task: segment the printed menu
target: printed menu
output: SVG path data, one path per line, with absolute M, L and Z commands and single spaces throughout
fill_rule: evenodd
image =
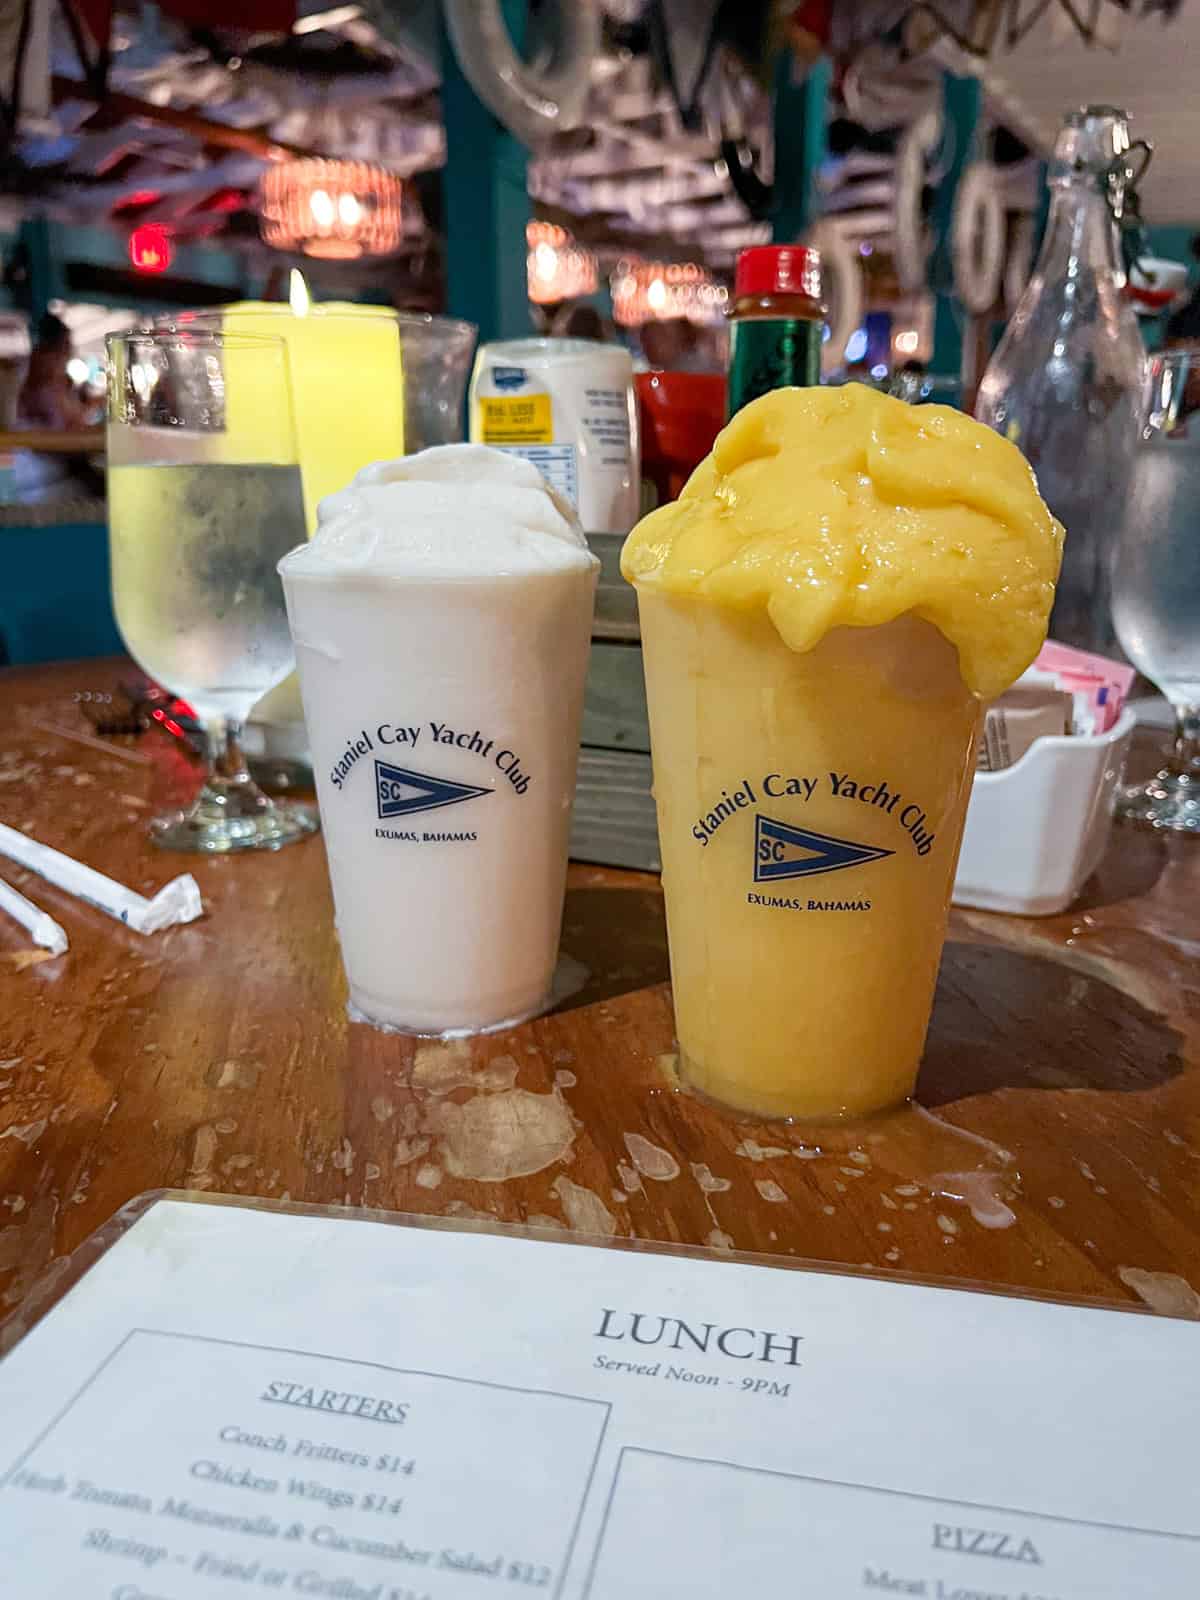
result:
M 0 1365 L 0 1565 L 4 1593 L 32 1600 L 246 1600 L 266 1594 L 354 1600 L 683 1597 L 920 1596 L 930 1600 L 1192 1600 L 1200 1590 L 1200 1508 L 1193 1469 L 1200 1416 L 1200 1326 L 1185 1321 L 848 1275 L 319 1214 L 164 1199 L 150 1206 Z

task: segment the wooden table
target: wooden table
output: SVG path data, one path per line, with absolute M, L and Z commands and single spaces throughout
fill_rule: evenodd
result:
M 105 429 L 101 426 L 71 430 L 44 428 L 33 428 L 17 430 L 0 430 L 0 451 L 7 452 L 17 449 L 26 449 L 44 453 L 73 455 L 103 453 L 106 445 Z
M 320 840 L 271 855 L 206 860 L 158 854 L 144 836 L 152 810 L 195 782 L 194 768 L 160 730 L 136 739 L 95 739 L 72 702 L 72 691 L 112 685 L 120 664 L 92 663 L 0 673 L 0 818 L 149 892 L 183 869 L 195 871 L 209 911 L 202 921 L 144 939 L 0 861 L 0 871 L 64 923 L 72 943 L 67 957 L 40 960 L 8 919 L 0 919 L 0 1313 L 16 1304 L 36 1277 L 139 1192 L 165 1186 L 564 1227 L 967 1279 L 1043 1292 L 1129 1299 L 1200 1315 L 1200 1200 L 1200 846 L 1117 829 L 1107 861 L 1071 913 L 1040 921 L 955 913 L 918 1092 L 922 1107 L 827 1138 L 796 1127 L 741 1121 L 678 1091 L 671 1078 L 672 1019 L 661 895 L 653 876 L 573 866 L 566 900 L 564 950 L 589 970 L 585 986 L 551 1016 L 466 1045 L 420 1044 L 349 1023 Z M 933 1174 L 979 1168 L 993 1177 L 934 1181 Z M 970 1188 L 975 1207 L 946 1196 Z

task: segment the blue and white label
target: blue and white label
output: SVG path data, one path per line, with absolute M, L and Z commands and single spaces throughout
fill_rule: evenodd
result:
M 746 904 L 771 911 L 869 913 L 894 890 L 905 859 L 913 855 L 925 862 L 937 846 L 936 820 L 918 800 L 903 792 L 885 774 L 833 769 L 803 772 L 776 771 L 742 775 L 707 793 L 708 808 L 694 818 L 689 832 L 699 851 L 733 852 L 746 869 Z M 790 881 L 846 872 L 852 875 L 836 888 L 801 890 Z M 890 837 L 888 845 L 866 841 L 881 836 Z M 807 813 L 820 827 L 806 826 L 802 819 Z M 852 874 L 861 866 L 873 869 L 860 877 Z M 823 899 L 823 893 L 850 897 Z
M 695 819 L 690 832 L 701 848 L 708 848 L 724 827 L 744 810 L 758 817 L 760 800 L 769 803 L 782 800 L 796 807 L 814 807 L 825 813 L 846 804 L 848 823 L 865 807 L 892 820 L 908 838 L 908 845 L 921 858 L 929 856 L 937 841 L 927 810 L 879 776 L 862 777 L 843 771 L 832 770 L 824 773 L 794 774 L 771 772 L 754 779 L 747 776 L 737 779 L 714 795 L 709 809 Z M 780 834 L 767 840 L 771 853 L 768 864 L 781 866 L 810 859 L 821 864 L 804 867 L 804 872 L 833 870 L 889 855 L 894 851 L 859 844 L 839 836 L 804 829 L 798 824 L 763 818 L 764 823 L 787 834 L 792 844 Z M 758 879 L 759 841 L 756 827 L 755 874 Z M 769 874 L 780 877 L 804 875 L 798 870 Z M 814 841 L 806 858 L 801 840 Z M 783 853 L 774 855 L 777 844 Z
M 344 738 L 342 750 L 329 766 L 321 788 L 321 807 L 343 803 L 335 797 L 345 796 L 365 823 L 374 823 L 374 837 L 405 844 L 474 844 L 504 801 L 495 797 L 510 793 L 519 798 L 527 795 L 536 780 L 510 742 L 483 729 L 433 718 L 414 717 L 375 722 L 357 728 Z M 473 807 L 460 824 L 457 816 L 450 822 L 451 832 L 407 826 L 407 819 L 429 812 L 469 804 Z M 467 768 L 464 777 L 447 775 L 446 767 Z
M 476 799 L 494 792 L 489 788 L 469 785 L 396 766 L 376 759 L 375 764 L 377 815 L 382 819 L 434 810 Z
M 893 855 L 894 851 L 858 843 L 779 821 L 757 814 L 753 876 L 755 882 L 770 882 L 844 870 Z

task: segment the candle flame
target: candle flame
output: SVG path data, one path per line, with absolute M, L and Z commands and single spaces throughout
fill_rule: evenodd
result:
M 292 268 L 290 273 L 289 290 L 289 301 L 293 314 L 299 317 L 308 315 L 311 304 L 311 296 L 303 274 L 298 268 Z

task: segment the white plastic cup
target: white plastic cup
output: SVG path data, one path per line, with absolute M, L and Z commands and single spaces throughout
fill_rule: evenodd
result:
M 540 1012 L 550 999 L 560 937 L 569 832 L 596 575 L 592 565 L 484 579 L 382 578 L 344 570 L 320 575 L 283 570 L 352 1014 L 399 1031 L 446 1036 L 491 1031 Z

